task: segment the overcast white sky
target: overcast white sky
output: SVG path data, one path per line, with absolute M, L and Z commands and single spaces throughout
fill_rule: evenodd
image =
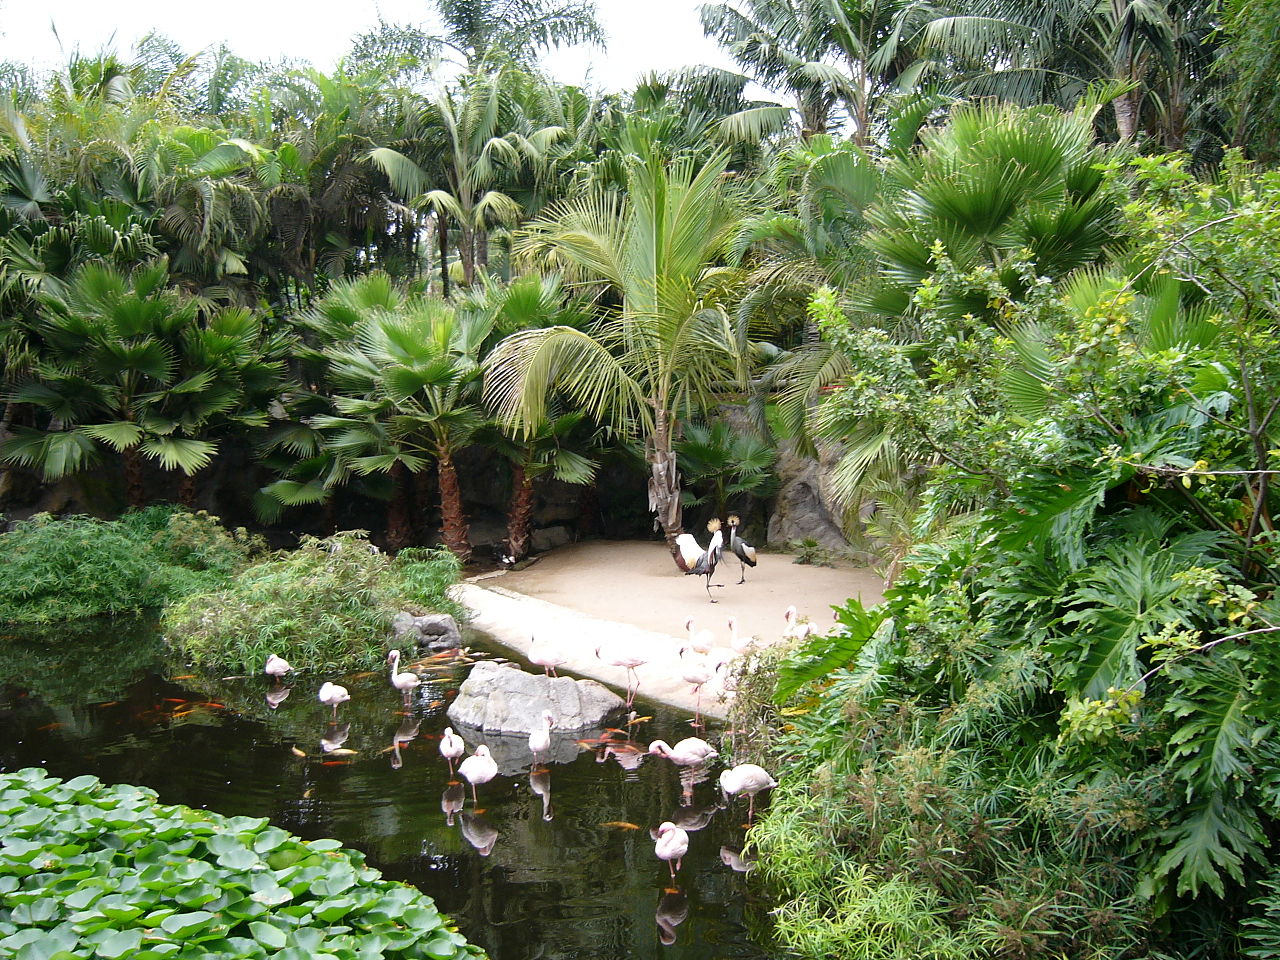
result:
M 393 23 L 421 23 L 430 17 L 427 0 L 218 0 L 208 3 L 185 0 L 0 0 L 0 58 L 49 67 L 64 61 L 60 50 L 93 53 L 109 43 L 120 53 L 127 53 L 135 40 L 154 28 L 193 52 L 225 41 L 235 53 L 250 60 L 266 60 L 286 56 L 301 57 L 326 70 L 346 51 L 351 37 L 383 19 Z M 714 42 L 703 37 L 697 10 L 701 0 L 597 0 L 601 22 L 610 38 L 607 51 L 579 48 L 551 53 L 545 64 L 561 81 L 581 84 L 589 71 L 596 85 L 611 90 L 627 88 L 643 72 L 703 63 L 732 68 L 732 64 Z

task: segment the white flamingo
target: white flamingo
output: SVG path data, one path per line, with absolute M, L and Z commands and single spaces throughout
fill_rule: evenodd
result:
M 737 629 L 737 622 L 736 617 L 730 616 L 727 622 L 730 634 L 729 639 L 731 647 L 737 655 L 741 655 L 750 650 L 754 643 L 754 639 L 751 635 L 740 636 Z
M 722 772 L 719 778 L 720 787 L 727 796 L 732 797 L 738 794 L 746 794 L 749 798 L 749 823 L 753 819 L 754 799 L 757 792 L 778 786 L 776 780 L 760 766 L 750 763 L 743 763 Z
M 291 672 L 292 668 L 288 662 L 274 653 L 270 653 L 267 658 L 264 667 L 264 673 L 269 676 L 278 680 L 280 678 Z
M 803 640 L 813 635 L 817 631 L 809 621 L 800 622 L 796 606 L 790 605 L 784 613 L 785 627 L 782 635 L 784 640 Z
M 336 719 L 338 705 L 351 699 L 347 689 L 340 685 L 325 681 L 318 692 L 318 700 L 325 705 L 330 705 L 333 710 L 333 718 Z
M 391 685 L 401 692 L 407 705 L 411 692 L 421 684 L 421 679 L 417 674 L 410 672 L 398 672 L 398 668 L 401 657 L 400 649 L 393 649 L 389 652 L 387 660 L 389 665 Z
M 714 671 L 710 663 L 705 656 L 697 655 L 689 656 L 691 649 L 688 645 L 680 646 L 679 654 L 681 661 L 682 679 L 691 685 L 695 694 L 695 710 L 694 727 L 703 727 L 700 714 L 700 706 L 701 690 L 704 684 L 713 677 Z
M 627 645 L 616 641 L 607 648 L 606 655 L 601 652 L 606 649 L 602 644 L 595 648 L 596 657 L 611 665 L 625 668 L 628 682 L 626 704 L 630 709 L 639 686 L 639 679 L 635 669 L 648 663 L 648 653 L 636 645 Z
M 569 661 L 569 657 L 560 650 L 554 646 L 552 642 L 532 637 L 528 659 L 535 665 L 544 667 L 544 674 L 549 677 L 557 677 L 556 668 Z
M 451 727 L 446 727 L 442 733 L 438 749 L 447 761 L 451 777 L 453 774 L 453 762 L 465 753 L 465 744 L 462 738 L 455 733 Z
M 709 654 L 715 643 L 714 635 L 710 629 L 695 630 L 695 621 L 693 617 L 688 617 L 685 623 L 685 628 L 688 634 L 688 646 L 696 652 L 704 655 Z
M 656 740 L 651 743 L 647 752 L 670 760 L 678 766 L 691 766 L 703 763 L 719 755 L 717 750 L 706 741 L 695 736 L 678 741 L 674 747 L 661 740 Z
M 555 723 L 555 717 L 550 711 L 544 710 L 541 715 L 541 723 L 530 732 L 528 739 L 528 745 L 533 755 L 533 764 L 537 764 L 539 754 L 549 751 L 551 740 L 551 728 Z
M 657 837 L 655 845 L 655 853 L 659 859 L 668 862 L 672 880 L 674 884 L 676 872 L 679 868 L 683 857 L 688 850 L 689 840 L 688 833 L 669 821 L 665 821 L 657 828 Z
M 476 791 L 477 784 L 486 783 L 492 780 L 497 774 L 497 763 L 492 759 L 488 746 L 481 743 L 476 749 L 474 754 L 466 758 L 459 764 L 458 773 L 471 784 L 473 796 L 473 806 L 479 805 Z

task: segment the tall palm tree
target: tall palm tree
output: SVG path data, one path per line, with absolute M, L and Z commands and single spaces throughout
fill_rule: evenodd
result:
M 596 18 L 596 6 L 593 0 L 434 0 L 434 4 L 443 22 L 444 30 L 441 42 L 461 55 L 470 71 L 484 63 L 497 60 L 508 60 L 528 64 L 548 47 L 586 43 L 603 44 L 604 34 Z
M 562 128 L 551 126 L 526 131 L 508 128 L 506 85 L 508 73 L 502 70 L 489 74 L 469 74 L 454 84 L 440 84 L 428 95 L 423 127 L 440 138 L 440 164 L 446 186 L 429 189 L 432 179 L 430 173 L 404 153 L 389 147 L 377 147 L 368 154 L 371 161 L 387 174 L 396 189 L 419 205 L 431 208 L 438 218 L 447 218 L 456 224 L 460 233 L 458 247 L 465 285 L 470 286 L 475 281 L 477 262 L 487 259 L 487 228 L 492 223 L 514 224 L 522 212 L 518 204 L 497 186 L 504 174 L 520 167 L 527 160 L 536 162 L 545 157 L 551 144 L 563 133 Z
M 724 177 L 727 159 L 722 153 L 701 164 L 688 156 L 670 162 L 658 146 L 625 161 L 626 193 L 597 189 L 556 206 L 548 215 L 532 223 L 518 245 L 525 258 L 565 269 L 574 280 L 602 287 L 601 317 L 586 331 L 563 325 L 519 332 L 500 343 L 486 360 L 485 394 L 501 421 L 531 434 L 545 418 L 552 395 L 564 396 L 566 403 L 643 440 L 649 471 L 649 505 L 671 545 L 682 530 L 679 471 L 673 447 L 683 416 L 711 404 L 718 391 L 742 384 L 748 367 L 745 337 L 726 311 L 738 274 L 722 265 L 727 243 L 740 216 Z

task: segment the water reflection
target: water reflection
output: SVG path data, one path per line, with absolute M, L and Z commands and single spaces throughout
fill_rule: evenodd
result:
M 265 701 L 269 709 L 274 710 L 278 708 L 282 702 L 289 697 L 292 687 L 277 683 L 267 690 L 265 697 Z
M 665 946 L 674 945 L 677 939 L 676 928 L 687 919 L 689 911 L 687 898 L 683 892 L 677 889 L 670 889 L 664 892 L 658 903 L 655 913 L 655 919 L 658 929 L 660 942 Z
M 714 782 L 683 783 L 671 763 L 644 763 L 644 748 L 633 738 L 679 740 L 688 716 L 656 711 L 652 721 L 626 729 L 568 732 L 552 729 L 552 743 L 535 770 L 525 735 L 518 735 L 501 771 L 484 788 L 484 814 L 463 813 L 466 785 L 439 765 L 437 743 L 444 724 L 443 708 L 467 666 L 439 660 L 429 696 L 416 697 L 405 716 L 401 693 L 388 684 L 384 670 L 369 678 L 338 678 L 352 694 L 339 722 L 322 722 L 313 684 L 273 705 L 265 699 L 262 673 L 240 679 L 190 676 L 180 663 L 170 662 L 148 626 L 127 637 L 113 624 L 98 645 L 87 644 L 70 657 L 60 639 L 0 643 L 0 768 L 42 765 L 58 777 L 92 773 L 109 782 L 132 782 L 155 788 L 164 802 L 206 807 L 231 815 L 263 816 L 304 837 L 332 836 L 362 850 L 386 876 L 415 884 L 455 917 L 463 933 L 496 960 L 578 956 L 601 960 L 664 955 L 689 960 L 761 960 L 769 954 L 747 936 L 748 890 L 722 851 L 742 849 L 741 817 L 719 814 Z M 648 827 L 669 820 L 689 836 L 678 896 L 659 893 L 670 876 L 656 861 Z M 496 752 L 508 739 L 465 730 L 471 749 L 483 742 Z

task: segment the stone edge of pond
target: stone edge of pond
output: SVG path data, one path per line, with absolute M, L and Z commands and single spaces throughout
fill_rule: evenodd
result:
M 625 690 L 625 670 L 599 660 L 595 655 L 597 645 L 619 644 L 645 651 L 650 661 L 636 669 L 640 682 L 638 695 L 693 714 L 696 698 L 690 685 L 683 680 L 679 651 L 683 642 L 680 638 L 582 614 L 571 609 L 494 585 L 464 581 L 452 587 L 452 597 L 472 611 L 471 625 L 527 659 L 534 635 L 554 642 L 569 659 L 563 669 Z M 704 686 L 701 702 L 702 714 L 719 720 L 727 720 L 727 706 L 722 700 L 723 689 L 718 676 Z

